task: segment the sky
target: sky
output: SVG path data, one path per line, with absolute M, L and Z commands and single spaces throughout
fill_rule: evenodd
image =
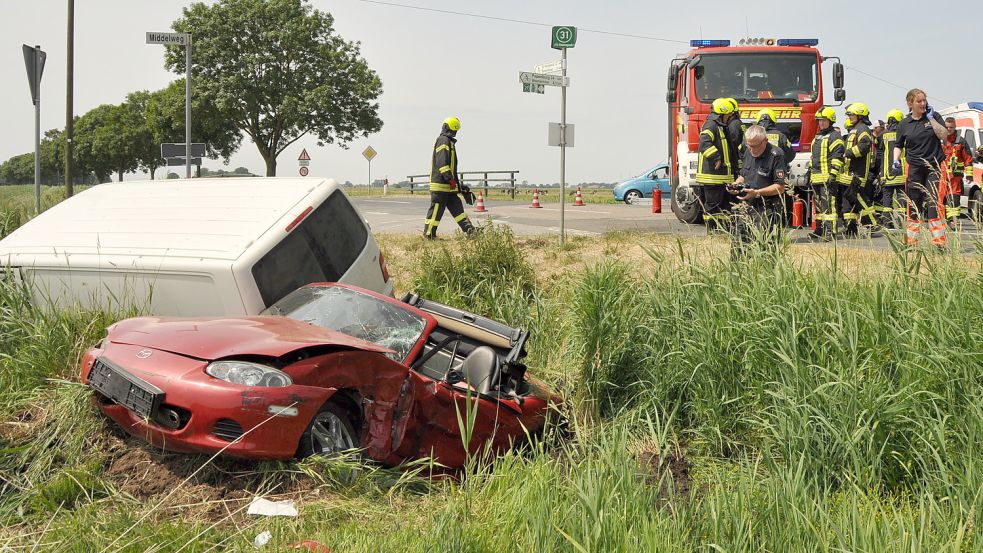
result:
M 349 143 L 347 150 L 334 145 L 318 147 L 313 137 L 303 137 L 280 154 L 278 176 L 296 176 L 301 149 L 309 151 L 311 175 L 365 183 L 370 167 L 360 153 L 370 144 L 378 153 L 371 165 L 372 180 L 386 176 L 393 182 L 428 172 L 433 143 L 444 117 L 455 115 L 463 121 L 458 144 L 461 171 L 519 170 L 518 179 L 536 183 L 560 181 L 560 150 L 548 145 L 548 123 L 560 120 L 560 89 L 548 86 L 544 95 L 523 93 L 517 74 L 561 57 L 549 44 L 550 25 L 578 26 L 577 45 L 568 51 L 567 122 L 575 124 L 576 143 L 566 153 L 566 182 L 614 182 L 642 173 L 667 157 L 665 83 L 669 60 L 688 49 L 689 39 L 759 37 L 819 38 L 822 55 L 839 56 L 846 66 L 847 103 L 859 100 L 868 104 L 875 120 L 894 107 L 905 111 L 904 94 L 911 86 L 926 89 L 930 103 L 939 109 L 957 103 L 983 100 L 983 72 L 977 70 L 967 41 L 978 34 L 974 17 L 944 19 L 942 11 L 915 15 L 898 3 L 888 10 L 876 3 L 833 0 L 818 6 L 766 0 L 738 4 L 714 0 L 691 3 L 579 0 L 313 0 L 313 8 L 333 14 L 338 35 L 361 44 L 361 54 L 381 79 L 380 116 L 384 123 L 382 131 Z M 164 69 L 164 47 L 145 44 L 145 31 L 167 31 L 189 3 L 182 0 L 80 0 L 76 1 L 74 114 L 79 115 L 103 103 L 121 103 L 129 91 L 161 89 L 178 76 Z M 67 1 L 63 0 L 0 0 L 0 67 L 6 83 L 0 90 L 0 161 L 33 150 L 34 121 L 21 44 L 39 45 L 48 53 L 42 86 L 41 129 L 65 126 Z M 266 165 L 247 137 L 226 168 L 220 161 L 205 160 L 205 168 L 230 170 L 241 165 L 261 175 Z

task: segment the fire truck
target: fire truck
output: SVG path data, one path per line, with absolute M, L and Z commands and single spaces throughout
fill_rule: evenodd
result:
M 773 108 L 778 118 L 777 125 L 789 138 L 797 154 L 790 164 L 790 185 L 805 186 L 806 166 L 810 156 L 810 147 L 817 128 L 814 114 L 825 104 L 822 66 L 825 61 L 832 61 L 833 100 L 841 104 L 847 96 L 843 87 L 844 73 L 839 58 L 822 56 L 818 50 L 818 39 L 745 38 L 732 47 L 730 40 L 691 40 L 691 51 L 673 58 L 668 73 L 667 90 L 671 201 L 672 210 L 682 222 L 697 223 L 702 221 L 702 208 L 694 190 L 698 159 L 699 133 L 711 111 L 712 101 L 720 97 L 735 97 L 740 107 L 740 117 L 746 124 L 755 122 L 758 111 L 766 107 Z

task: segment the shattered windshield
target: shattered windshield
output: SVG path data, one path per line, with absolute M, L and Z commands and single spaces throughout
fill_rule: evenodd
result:
M 718 97 L 733 97 L 740 103 L 779 103 L 783 100 L 793 103 L 817 101 L 819 88 L 818 83 L 817 56 L 813 54 L 789 53 L 766 54 L 760 53 L 736 53 L 732 54 L 703 54 L 698 66 L 694 68 L 694 83 L 696 94 L 702 102 L 711 102 Z
M 261 315 L 280 315 L 333 330 L 392 349 L 395 353 L 386 355 L 397 361 L 403 361 L 420 338 L 426 326 L 426 319 L 396 305 L 350 289 L 336 286 L 315 286 L 301 288 L 293 292 L 263 311 Z

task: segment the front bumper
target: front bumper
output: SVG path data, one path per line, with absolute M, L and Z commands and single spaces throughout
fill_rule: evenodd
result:
M 158 410 L 168 409 L 181 415 L 178 428 L 170 428 L 158 421 L 167 417 L 145 417 L 97 393 L 94 398 L 99 409 L 130 434 L 162 449 L 179 452 L 212 454 L 219 452 L 232 456 L 256 459 L 289 459 L 295 455 L 301 436 L 314 416 L 335 390 L 294 384 L 283 388 L 249 387 L 225 382 L 204 373 L 206 362 L 158 350 L 113 343 L 106 350 L 92 349 L 83 358 L 81 377 L 83 383 L 91 385 L 88 377 L 97 358 L 102 358 L 128 373 L 158 388 L 165 393 Z M 148 357 L 141 359 L 135 354 L 142 351 L 153 351 Z

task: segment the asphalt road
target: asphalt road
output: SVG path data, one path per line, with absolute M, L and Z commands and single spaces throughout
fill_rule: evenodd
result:
M 568 236 L 594 236 L 617 231 L 639 231 L 686 236 L 706 236 L 703 225 L 690 225 L 680 222 L 671 212 L 668 200 L 664 200 L 661 214 L 652 214 L 650 201 L 631 206 L 623 204 L 591 204 L 581 207 L 565 206 L 565 225 Z M 422 233 L 424 220 L 429 204 L 429 198 L 425 196 L 414 197 L 396 196 L 397 197 L 351 198 L 375 232 L 396 233 Z M 543 204 L 543 208 L 535 209 L 522 202 L 486 202 L 487 212 L 476 213 L 473 207 L 465 206 L 469 217 L 479 225 L 490 219 L 494 224 L 509 225 L 518 236 L 559 235 L 560 212 L 558 203 Z M 963 219 L 961 232 L 965 251 L 974 251 L 973 241 L 983 240 L 983 234 L 969 220 Z M 888 248 L 889 244 L 885 237 L 871 239 L 865 238 L 841 241 L 846 245 L 861 247 Z M 449 213 L 445 213 L 438 230 L 438 235 L 449 236 L 458 228 Z M 808 230 L 794 230 L 792 239 L 794 243 L 807 242 Z

